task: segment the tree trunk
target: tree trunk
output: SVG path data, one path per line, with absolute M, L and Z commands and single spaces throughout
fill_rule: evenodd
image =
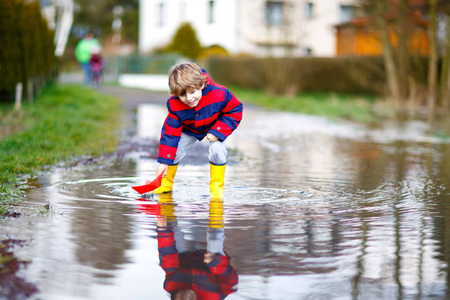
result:
M 408 43 L 410 39 L 409 31 L 407 27 L 409 11 L 408 4 L 408 0 L 402 0 L 400 4 L 400 9 L 398 26 L 397 31 L 398 43 L 397 47 L 398 61 L 398 74 L 400 89 L 401 96 L 403 101 L 407 100 L 407 95 L 410 94 L 409 79 L 408 81 L 409 69 L 409 64 Z
M 376 0 L 376 5 L 375 16 L 380 32 L 382 42 L 383 46 L 383 55 L 387 73 L 388 86 L 390 95 L 396 105 L 399 105 L 401 101 L 400 83 L 399 83 L 397 66 L 395 62 L 392 46 L 390 43 L 389 34 L 389 30 L 386 18 L 385 19 L 386 11 L 386 5 L 383 0 Z
M 437 23 L 436 19 L 437 7 L 437 0 L 430 0 L 430 25 L 429 29 L 430 45 L 429 63 L 428 82 L 428 95 L 427 106 L 429 114 L 433 114 L 435 110 L 436 103 L 437 79 L 437 63 L 438 59 L 437 44 Z
M 450 59 L 450 12 L 447 8 L 446 15 L 446 20 L 445 24 L 446 30 L 446 35 L 444 43 L 444 51 L 442 64 L 441 69 L 440 93 L 440 98 L 444 109 L 448 109 L 450 106 L 450 78 L 449 73 L 450 67 L 449 69 Z

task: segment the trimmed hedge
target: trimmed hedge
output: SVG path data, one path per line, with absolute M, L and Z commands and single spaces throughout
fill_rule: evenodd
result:
M 22 82 L 26 93 L 31 91 L 27 91 L 29 81 L 33 83 L 33 89 L 39 90 L 45 86 L 46 82 L 54 77 L 57 64 L 56 58 L 54 55 L 54 41 L 53 43 L 54 32 L 49 29 L 46 19 L 42 16 L 40 6 L 38 2 L 30 2 L 23 0 L 10 0 L 6 1 L 0 1 L 0 43 L 3 47 L 0 47 L 0 101 L 5 101 L 9 102 L 13 100 L 15 91 L 15 87 L 18 82 Z
M 234 85 L 252 89 L 262 89 L 270 93 L 281 94 L 296 94 L 300 92 L 331 92 L 349 94 L 385 94 L 385 74 L 382 57 L 358 57 L 336 58 L 311 57 L 297 58 L 260 58 L 238 57 L 215 57 L 208 60 L 208 69 L 215 81 L 228 85 Z
M 216 81 L 226 85 L 233 85 L 251 89 L 263 90 L 269 93 L 283 95 L 295 95 L 302 92 L 326 92 L 331 93 L 377 95 L 383 96 L 387 94 L 386 72 L 385 71 L 383 57 L 354 56 L 352 57 L 315 57 L 281 58 L 230 57 L 212 57 L 205 61 L 206 66 L 212 77 Z M 414 80 L 417 88 L 422 89 L 426 88 L 428 68 L 428 57 L 411 57 L 409 78 Z
M 208 70 L 215 81 L 228 85 L 233 85 L 251 89 L 263 90 L 269 93 L 283 95 L 281 94 L 294 95 L 303 92 L 326 92 L 331 93 L 377 95 L 383 96 L 387 94 L 386 74 L 382 57 L 353 56 L 355 57 L 326 57 L 276 58 L 232 57 L 212 57 L 205 62 Z M 427 57 L 411 57 L 409 78 L 414 80 L 418 87 L 424 89 L 427 81 L 428 63 Z

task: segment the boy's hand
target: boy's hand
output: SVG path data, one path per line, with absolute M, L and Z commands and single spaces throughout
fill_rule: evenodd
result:
M 214 135 L 210 133 L 208 133 L 206 137 L 210 142 L 214 142 L 218 141 L 218 137 L 217 137 Z
M 166 164 L 160 164 L 157 170 L 157 176 L 159 176 L 162 172 L 163 176 L 161 177 L 165 177 L 167 175 L 168 169 L 168 165 Z
M 208 252 L 204 254 L 204 263 L 208 264 L 213 261 L 216 255 L 217 254 L 213 253 Z

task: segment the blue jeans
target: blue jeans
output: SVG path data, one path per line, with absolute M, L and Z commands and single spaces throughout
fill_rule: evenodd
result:
M 191 225 L 199 225 L 194 223 L 189 225 L 196 229 L 186 230 L 186 234 L 178 225 L 174 227 L 174 236 L 176 248 L 179 253 L 193 252 L 197 250 L 206 250 L 210 253 L 214 253 L 218 254 L 225 255 L 223 247 L 225 236 L 224 228 L 205 228 L 193 226 Z M 206 231 L 206 249 L 204 244 L 205 240 L 205 229 Z
M 89 85 L 91 81 L 91 70 L 89 62 L 85 62 L 87 63 L 81 63 L 81 65 L 84 75 L 83 83 L 86 85 Z

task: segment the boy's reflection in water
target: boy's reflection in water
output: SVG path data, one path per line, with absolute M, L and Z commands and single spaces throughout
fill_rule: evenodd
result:
M 223 199 L 210 199 L 209 224 L 206 236 L 206 247 L 196 238 L 192 240 L 188 240 L 176 220 L 171 193 L 160 195 L 159 206 L 159 214 L 157 209 L 153 211 L 157 214 L 157 235 L 160 264 L 166 274 L 164 289 L 171 294 L 171 299 L 183 300 L 198 299 L 224 299 L 230 294 L 236 291 L 235 287 L 238 282 L 238 276 L 230 263 L 230 257 L 223 250 L 224 237 L 223 204 Z M 193 235 L 197 236 L 201 231 L 200 227 L 192 226 L 188 229 L 194 230 Z

